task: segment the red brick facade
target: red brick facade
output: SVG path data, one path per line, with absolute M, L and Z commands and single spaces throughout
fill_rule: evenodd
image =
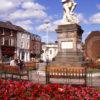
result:
M 9 22 L 0 22 L 0 59 L 1 57 L 3 61 L 7 61 L 11 59 L 15 54 L 15 52 L 17 45 L 17 37 L 16 39 L 17 32 L 16 28 L 13 26 L 15 25 L 13 25 Z
M 30 45 L 31 57 L 32 58 L 39 58 L 39 57 L 41 53 L 42 48 L 42 44 L 40 36 L 36 35 L 37 34 L 32 34 L 31 37 L 31 39 L 30 43 L 31 41 Z
M 28 61 L 30 60 L 30 56 L 31 54 L 34 55 L 38 56 L 38 58 L 41 53 L 41 37 L 35 34 L 30 33 L 25 30 L 21 27 L 15 25 L 10 22 L 4 22 L 0 21 L 0 60 L 1 58 L 4 62 L 8 61 L 6 62 L 10 61 L 16 54 L 16 57 L 20 57 L 21 60 Z
M 94 31 L 90 33 L 86 40 L 85 39 L 86 47 L 85 52 L 87 57 L 92 60 L 95 61 L 99 58 L 100 58 L 100 31 Z

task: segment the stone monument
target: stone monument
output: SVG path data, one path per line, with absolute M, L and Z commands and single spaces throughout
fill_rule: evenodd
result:
M 77 4 L 78 3 L 76 3 L 72 0 L 62 0 L 61 3 L 62 1 L 63 11 L 63 16 L 61 24 L 60 24 L 56 30 L 57 34 L 58 48 L 58 53 L 56 57 L 55 58 L 55 62 L 54 60 L 53 64 L 57 64 L 63 66 L 63 65 L 65 66 L 69 65 L 67 66 L 82 66 L 83 57 L 82 50 L 82 45 L 81 47 L 82 41 L 82 36 L 83 30 L 82 30 L 80 25 L 78 24 L 79 22 L 74 12 L 73 11 L 75 8 Z

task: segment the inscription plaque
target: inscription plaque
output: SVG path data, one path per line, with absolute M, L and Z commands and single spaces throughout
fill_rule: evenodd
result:
M 61 44 L 61 48 L 64 49 L 72 49 L 73 47 L 73 42 L 62 42 Z

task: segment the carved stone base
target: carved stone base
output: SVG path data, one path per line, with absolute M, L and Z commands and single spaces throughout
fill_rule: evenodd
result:
M 52 62 L 53 65 L 68 66 L 82 66 L 83 64 L 83 54 L 79 52 L 75 53 L 77 52 L 68 52 L 62 53 L 64 52 L 59 52 L 57 56 L 55 57 L 55 61 Z
M 59 25 L 57 31 L 56 29 L 58 40 L 58 53 L 56 57 L 55 56 L 55 61 L 52 62 L 53 65 L 68 66 L 82 66 L 83 64 L 83 56 L 82 52 L 81 47 L 78 46 L 81 46 L 81 40 L 83 31 L 79 25 L 75 24 L 70 24 L 68 25 Z

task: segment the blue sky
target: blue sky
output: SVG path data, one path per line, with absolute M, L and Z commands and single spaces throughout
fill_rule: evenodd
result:
M 46 26 L 45 22 L 48 21 L 49 21 L 48 29 L 49 31 L 49 41 L 55 41 L 56 39 L 56 34 L 55 30 L 57 26 L 60 22 L 61 18 L 62 20 L 63 12 L 62 7 L 61 0 L 0 0 L 0 20 L 5 21 L 10 21 L 15 24 L 20 26 L 33 33 L 36 34 L 40 35 L 43 41 L 46 41 Z M 91 31 L 99 30 L 100 32 L 100 0 L 75 0 L 73 1 L 77 2 L 77 6 L 74 12 L 76 13 L 80 21 L 80 23 L 79 23 L 84 31 L 83 36 L 83 42 L 88 35 Z

